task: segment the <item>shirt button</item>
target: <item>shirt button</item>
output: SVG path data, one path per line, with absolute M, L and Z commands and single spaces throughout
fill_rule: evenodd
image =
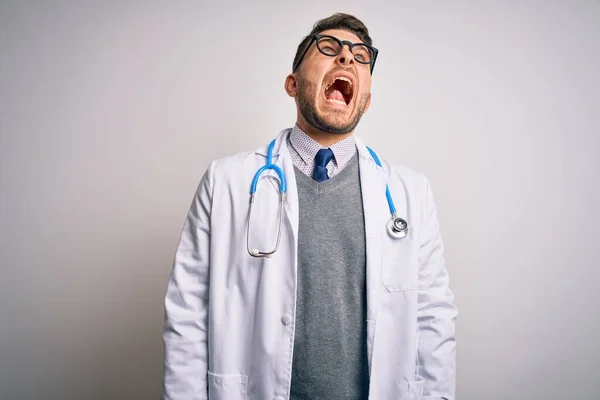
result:
M 292 321 L 292 317 L 288 314 L 284 314 L 281 319 L 282 324 L 286 326 L 290 325 L 290 324 Z M 284 400 L 280 397 L 277 397 L 276 400 Z

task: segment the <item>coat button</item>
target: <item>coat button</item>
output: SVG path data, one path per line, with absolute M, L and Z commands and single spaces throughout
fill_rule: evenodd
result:
M 290 325 L 290 324 L 292 321 L 292 317 L 288 314 L 284 314 L 281 319 L 282 324 L 286 326 Z M 278 398 L 275 399 L 278 400 L 282 400 L 284 399 Z

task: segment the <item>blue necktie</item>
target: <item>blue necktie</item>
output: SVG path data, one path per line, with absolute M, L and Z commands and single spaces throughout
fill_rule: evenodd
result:
M 332 149 L 326 148 L 328 149 L 320 149 L 317 153 L 315 160 L 315 165 L 313 173 L 313 179 L 318 182 L 321 182 L 329 179 L 327 172 L 326 166 L 332 159 L 334 155 Z

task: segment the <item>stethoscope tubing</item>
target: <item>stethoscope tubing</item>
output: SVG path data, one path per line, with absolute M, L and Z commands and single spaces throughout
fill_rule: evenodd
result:
M 268 148 L 266 164 L 257 171 L 254 176 L 250 188 L 250 201 L 247 224 L 247 250 L 250 255 L 254 257 L 271 257 L 278 249 L 280 242 L 282 230 L 282 220 L 285 194 L 287 190 L 287 182 L 284 174 L 281 168 L 272 162 L 272 152 L 277 139 L 273 139 L 270 143 Z M 274 170 L 278 176 L 279 180 L 280 203 L 279 218 L 279 227 L 275 246 L 273 250 L 264 252 L 254 248 L 250 248 L 249 238 L 250 228 L 250 220 L 252 212 L 252 206 L 254 202 L 258 183 L 263 172 L 268 170 Z M 408 232 L 408 223 L 397 215 L 396 208 L 391 195 L 388 184 L 386 182 L 386 197 L 391 217 L 386 226 L 389 235 L 394 238 L 402 238 L 407 236 Z M 367 149 L 373 158 L 377 166 L 382 168 L 382 164 L 377 154 L 369 147 Z

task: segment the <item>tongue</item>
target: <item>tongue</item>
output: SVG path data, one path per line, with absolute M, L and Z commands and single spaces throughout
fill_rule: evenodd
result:
M 329 94 L 328 99 L 338 100 L 341 101 L 345 101 L 341 91 L 337 90 L 334 90 Z

